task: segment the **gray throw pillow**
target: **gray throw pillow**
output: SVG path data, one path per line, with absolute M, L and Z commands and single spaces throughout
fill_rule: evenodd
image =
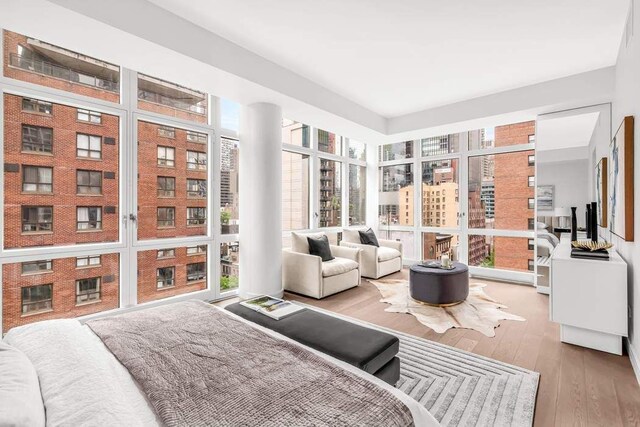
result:
M 371 228 L 367 229 L 369 230 L 363 231 L 359 231 L 360 239 L 361 243 L 366 245 L 370 245 L 374 246 L 379 247 L 379 243 L 375 234 Z
M 309 246 L 309 254 L 321 257 L 323 262 L 333 260 L 334 258 L 332 255 L 329 242 L 327 237 L 328 236 L 324 235 L 317 238 L 311 237 L 307 237 Z

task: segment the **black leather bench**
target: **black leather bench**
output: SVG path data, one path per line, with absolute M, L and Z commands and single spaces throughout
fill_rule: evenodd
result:
M 245 319 L 272 330 L 302 344 L 329 355 L 359 368 L 379 378 L 392 385 L 396 384 L 400 377 L 400 361 L 396 356 L 399 349 L 399 341 L 397 337 L 390 334 L 355 324 L 314 310 L 306 309 L 279 320 L 275 320 L 237 303 L 226 306 L 227 310 Z

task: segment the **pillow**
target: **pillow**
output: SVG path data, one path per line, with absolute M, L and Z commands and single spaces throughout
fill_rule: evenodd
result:
M 38 377 L 34 367 L 26 355 L 19 350 L 3 342 L 0 342 L 0 426 L 45 426 L 45 411 L 40 390 Z
M 358 229 L 343 229 L 343 232 L 342 241 L 350 243 L 356 243 L 360 245 L 361 241 Z M 360 229 L 363 230 L 365 229 Z
M 329 242 L 327 237 L 328 236 L 324 235 L 320 237 L 307 237 L 309 248 L 309 254 L 321 257 L 323 262 L 330 261 L 335 259 L 332 255 Z
M 310 233 L 304 234 L 293 232 L 291 234 L 292 244 L 291 248 L 293 252 L 308 254 L 310 253 L 307 238 L 308 237 L 318 238 L 322 236 L 326 236 L 324 232 L 316 233 Z
M 370 245 L 374 246 L 379 247 L 379 244 L 375 234 L 371 228 L 367 229 L 369 230 L 363 231 L 359 231 L 360 239 L 361 243 L 366 245 Z
M 544 230 L 548 228 L 548 225 L 543 222 L 536 222 L 536 229 L 540 230 Z
M 537 234 L 537 238 L 539 239 L 543 239 L 547 241 L 555 248 L 560 242 L 558 238 L 554 235 L 545 231 L 538 231 Z

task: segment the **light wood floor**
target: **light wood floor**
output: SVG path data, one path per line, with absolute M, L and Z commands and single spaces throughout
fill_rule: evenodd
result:
M 439 342 L 539 372 L 541 376 L 535 414 L 535 426 L 598 426 L 640 425 L 640 388 L 627 356 L 617 356 L 559 342 L 559 325 L 549 321 L 548 310 L 548 297 L 537 293 L 532 287 L 475 279 L 487 284 L 486 293 L 509 306 L 509 311 L 525 318 L 526 322 L 502 321 L 493 339 L 474 331 L 465 329 L 452 329 L 440 335 L 420 323 L 411 315 L 385 312 L 386 304 L 379 302 L 380 294 L 373 285 L 363 280 L 361 286 L 321 300 L 317 300 L 287 293 L 286 298 L 303 302 L 342 314 L 424 338 Z M 407 278 L 407 271 L 403 271 L 387 278 Z

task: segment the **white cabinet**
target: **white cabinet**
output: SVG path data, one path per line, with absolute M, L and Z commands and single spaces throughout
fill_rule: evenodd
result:
M 571 244 L 565 237 L 551 255 L 551 273 L 550 312 L 551 320 L 561 324 L 561 341 L 612 353 L 622 354 L 622 337 L 628 336 L 627 301 L 627 266 L 617 252 L 611 249 L 609 261 L 570 258 Z

